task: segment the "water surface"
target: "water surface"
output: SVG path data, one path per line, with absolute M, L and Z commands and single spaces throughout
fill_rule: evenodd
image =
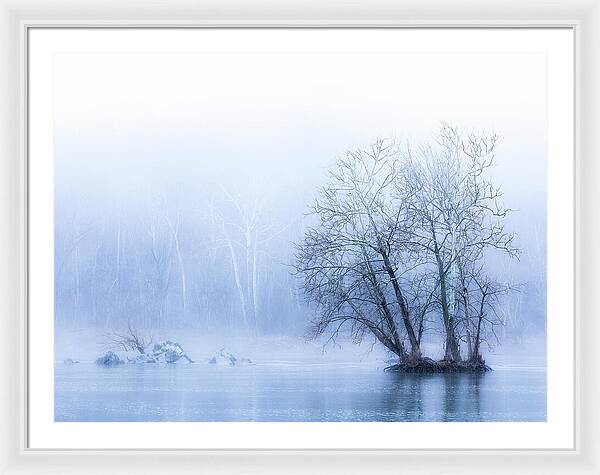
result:
M 57 362 L 55 369 L 55 421 L 546 421 L 546 372 L 539 368 L 499 368 L 488 374 L 411 375 L 388 373 L 369 366 L 336 364 L 318 365 L 265 364 L 234 367 L 213 366 L 208 364 L 146 365 L 128 364 L 107 369 L 90 363 L 82 363 L 69 366 Z

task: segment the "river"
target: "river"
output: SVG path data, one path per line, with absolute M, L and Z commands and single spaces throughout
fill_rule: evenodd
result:
M 129 364 L 107 368 L 88 363 L 69 364 L 55 363 L 55 421 L 546 421 L 546 372 L 544 367 L 497 366 L 493 372 L 482 374 L 451 374 L 413 375 L 389 373 L 365 364 L 294 364 L 287 362 L 268 362 L 261 364 L 233 367 L 204 364 Z

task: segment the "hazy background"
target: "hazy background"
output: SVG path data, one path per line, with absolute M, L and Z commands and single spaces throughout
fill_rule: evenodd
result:
M 55 55 L 55 311 L 57 356 L 73 352 L 78 343 L 73 334 L 98 335 L 124 326 L 129 322 L 170 338 L 206 337 L 215 347 L 249 339 L 287 348 L 289 340 L 300 341 L 313 310 L 304 303 L 290 269 L 294 241 L 301 239 L 307 206 L 325 180 L 327 167 L 347 150 L 370 145 L 378 137 L 418 143 L 433 139 L 442 120 L 467 130 L 496 131 L 501 136 L 493 180 L 503 188 L 505 206 L 514 209 L 507 226 L 518 235 L 517 245 L 523 249 L 520 262 L 493 262 L 497 276 L 524 285 L 501 309 L 506 325 L 499 335 L 505 346 L 533 342 L 543 349 L 545 335 L 546 217 L 546 62 L 543 54 L 350 54 L 346 53 L 242 54 L 64 54 Z M 242 299 L 255 300 L 256 321 L 243 322 Z M 254 217 L 250 229 L 243 217 Z

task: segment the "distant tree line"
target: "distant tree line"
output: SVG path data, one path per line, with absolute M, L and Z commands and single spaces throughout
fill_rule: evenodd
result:
M 298 232 L 299 222 L 277 216 L 270 204 L 257 193 L 233 193 L 223 184 L 197 194 L 184 196 L 176 190 L 149 189 L 141 196 L 103 195 L 99 204 L 65 194 L 58 195 L 56 203 L 55 254 L 55 316 L 58 326 L 76 328 L 93 327 L 110 331 L 127 329 L 129 324 L 139 329 L 182 328 L 197 328 L 205 332 L 223 332 L 256 337 L 261 334 L 295 332 L 302 335 L 306 310 L 301 300 L 297 283 L 286 264 L 291 260 L 290 233 Z

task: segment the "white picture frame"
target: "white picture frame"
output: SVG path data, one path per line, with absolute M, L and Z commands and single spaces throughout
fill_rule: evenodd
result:
M 598 394 L 598 380 L 594 363 L 599 360 L 593 337 L 599 329 L 593 317 L 594 271 L 600 257 L 593 245 L 599 226 L 594 207 L 595 192 L 594 181 L 600 172 L 593 158 L 599 149 L 594 132 L 598 119 L 599 50 L 596 31 L 600 23 L 600 7 L 597 1 L 577 1 L 540 9 L 536 1 L 512 2 L 487 2 L 476 10 L 466 1 L 436 2 L 421 4 L 376 2 L 370 5 L 341 6 L 330 0 L 318 3 L 284 2 L 275 9 L 266 2 L 253 2 L 252 7 L 236 1 L 213 5 L 185 1 L 168 7 L 150 6 L 139 7 L 129 0 L 118 2 L 87 1 L 74 9 L 69 5 L 47 5 L 42 1 L 0 3 L 0 44 L 4 45 L 0 58 L 0 88 L 3 92 L 1 147 L 4 208 L 1 216 L 3 267 L 0 271 L 1 305 L 0 342 L 2 367 L 0 465 L 3 472 L 41 473 L 48 470 L 73 473 L 94 471 L 122 473 L 204 471 L 208 473 L 303 473 L 307 472 L 332 473 L 398 472 L 411 473 L 506 473 L 600 473 L 600 461 L 594 450 L 599 444 L 599 415 L 595 405 Z M 61 26 L 112 27 L 191 26 L 362 27 L 556 27 L 573 28 L 576 36 L 576 281 L 576 441 L 574 450 L 507 451 L 351 450 L 322 451 L 290 450 L 134 450 L 36 450 L 28 448 L 26 437 L 27 380 L 26 335 L 27 270 L 26 187 L 26 71 L 25 52 L 27 29 L 35 26 L 56 27 Z

